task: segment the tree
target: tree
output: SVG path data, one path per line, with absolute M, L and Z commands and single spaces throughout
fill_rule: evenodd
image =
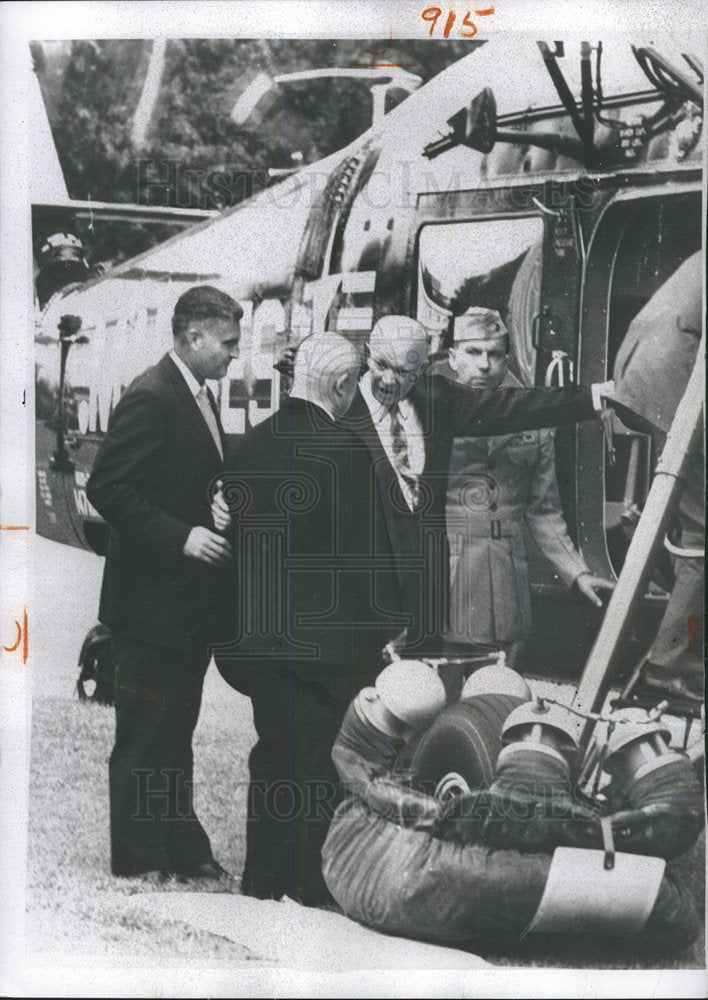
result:
M 126 39 L 33 44 L 33 53 L 66 183 L 73 198 L 214 208 L 232 204 L 253 189 L 248 180 L 255 174 L 264 177 L 268 167 L 290 167 L 300 162 L 311 162 L 349 144 L 368 127 L 372 108 L 366 84 L 327 80 L 289 86 L 263 122 L 256 129 L 238 128 L 229 115 L 238 95 L 258 73 L 276 74 L 329 66 L 372 65 L 383 51 L 387 62 L 399 62 L 425 81 L 478 44 L 461 41 L 365 40 L 288 40 L 182 39 L 167 42 L 160 89 L 142 151 L 130 145 L 133 116 L 142 91 L 153 43 Z M 166 162 L 179 165 L 165 185 L 140 190 L 140 172 L 148 161 L 157 176 L 168 177 Z M 213 171 L 228 171 L 231 183 L 220 199 L 209 179 Z

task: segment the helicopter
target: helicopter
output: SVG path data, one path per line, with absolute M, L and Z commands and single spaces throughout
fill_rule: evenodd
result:
M 622 40 L 546 42 L 508 36 L 487 41 L 421 86 L 409 86 L 409 95 L 346 148 L 283 176 L 279 182 L 96 277 L 70 275 L 71 284 L 56 289 L 39 311 L 35 354 L 38 374 L 36 448 L 37 532 L 58 541 L 104 554 L 109 529 L 86 498 L 85 486 L 112 409 L 133 378 L 170 348 L 170 315 L 177 297 L 190 286 L 204 282 L 224 289 L 243 306 L 241 353 L 215 391 L 226 435 L 241 435 L 276 411 L 284 389 L 283 354 L 314 330 L 335 330 L 361 348 L 378 317 L 396 313 L 417 317 L 428 333 L 432 359 L 444 358 L 455 317 L 473 305 L 497 309 L 512 333 L 512 372 L 523 385 L 565 385 L 607 380 L 631 320 L 677 267 L 702 247 L 703 130 L 703 66 L 687 46 Z M 597 423 L 557 429 L 556 442 L 558 482 L 568 530 L 593 572 L 617 578 L 649 487 L 656 458 L 649 436 L 625 426 L 615 413 L 608 433 Z M 570 595 L 540 553 L 528 545 L 535 626 L 520 669 L 533 675 L 577 676 L 599 627 L 600 613 Z M 658 564 L 636 614 L 627 658 L 634 661 L 651 641 L 671 588 L 670 567 Z

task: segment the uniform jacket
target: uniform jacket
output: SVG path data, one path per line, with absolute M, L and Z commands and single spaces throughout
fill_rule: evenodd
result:
M 403 629 L 392 550 L 380 508 L 380 499 L 366 446 L 316 406 L 298 398 L 287 398 L 275 414 L 248 432 L 228 456 L 224 480 L 225 495 L 232 512 L 232 533 L 239 556 L 238 569 L 242 599 L 238 633 L 230 647 L 218 656 L 219 669 L 227 676 L 226 659 L 234 666 L 229 682 L 243 691 L 244 663 L 249 670 L 259 661 L 282 661 L 284 666 L 319 665 L 328 670 L 372 667 L 372 680 L 382 667 L 381 648 Z
M 524 521 L 534 540 L 568 587 L 587 566 L 570 539 L 562 513 L 555 472 L 555 450 L 552 430 L 534 430 L 517 434 L 482 438 L 456 438 L 453 445 L 447 500 L 447 519 L 451 558 L 450 640 L 458 642 L 518 642 L 532 628 L 528 572 L 523 530 Z
M 418 510 L 412 514 L 401 495 L 396 474 L 385 453 L 363 397 L 359 391 L 343 423 L 367 444 L 379 481 L 387 524 L 396 557 L 402 606 L 410 615 L 409 641 L 413 644 L 434 643 L 446 626 L 448 614 L 449 554 L 446 533 L 446 505 L 448 476 L 454 436 L 487 436 L 491 434 L 509 433 L 589 419 L 595 416 L 590 389 L 585 387 L 480 390 L 463 387 L 440 375 L 432 374 L 420 378 L 409 394 L 421 424 L 425 441 L 425 465 L 420 479 L 422 500 Z
M 212 527 L 209 486 L 222 470 L 222 462 L 200 409 L 174 362 L 166 355 L 158 364 L 142 373 L 127 389 L 112 414 L 87 487 L 87 496 L 111 527 L 99 611 L 100 620 L 117 633 L 159 646 L 203 651 L 204 645 L 222 639 L 226 615 L 235 602 L 228 589 L 233 574 L 186 557 L 182 550 L 192 526 Z

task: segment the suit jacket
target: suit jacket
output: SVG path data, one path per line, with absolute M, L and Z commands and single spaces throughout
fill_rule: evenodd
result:
M 367 445 L 380 487 L 387 525 L 397 563 L 402 606 L 414 622 L 408 636 L 412 645 L 434 649 L 436 641 L 447 626 L 449 602 L 449 552 L 446 534 L 446 500 L 449 466 L 454 437 L 489 436 L 563 424 L 595 417 L 590 388 L 583 387 L 480 390 L 467 388 L 436 374 L 427 374 L 419 379 L 407 397 L 412 403 L 422 427 L 425 444 L 425 462 L 421 478 L 421 505 L 415 513 L 410 512 L 401 494 L 396 474 L 381 443 L 364 398 L 359 391 L 342 423 Z
M 233 574 L 186 557 L 182 550 L 192 526 L 212 527 L 209 486 L 220 473 L 223 464 L 200 409 L 175 363 L 166 355 L 159 363 L 136 378 L 123 395 L 112 414 L 87 487 L 87 496 L 111 527 L 99 611 L 100 620 L 117 633 L 160 646 L 203 652 L 206 645 L 223 638 L 226 611 L 235 602 L 228 590 Z
M 225 495 L 232 513 L 234 543 L 238 554 L 241 603 L 236 640 L 217 657 L 219 668 L 231 684 L 244 691 L 248 672 L 260 661 L 281 661 L 284 667 L 313 669 L 371 671 L 371 681 L 382 668 L 381 647 L 400 632 L 407 619 L 401 617 L 393 556 L 367 447 L 318 407 L 298 398 L 287 398 L 275 414 L 248 432 L 228 456 L 224 478 Z

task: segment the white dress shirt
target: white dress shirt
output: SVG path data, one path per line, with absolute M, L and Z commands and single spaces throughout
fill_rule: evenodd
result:
M 182 375 L 192 395 L 196 397 L 201 388 L 201 385 L 186 364 L 182 361 L 174 350 L 170 350 L 169 355 L 172 360 L 175 364 Z
M 385 406 L 376 399 L 372 392 L 370 372 L 366 372 L 359 383 L 361 393 L 366 403 L 383 448 L 396 474 L 402 492 L 411 511 L 415 511 L 415 502 L 410 485 L 400 473 L 394 455 L 393 443 L 391 430 L 392 418 L 391 408 Z M 412 473 L 418 478 L 422 473 L 425 465 L 425 446 L 422 426 L 411 401 L 405 397 L 397 405 L 406 438 L 409 465 Z
M 200 384 L 189 368 L 179 357 L 174 350 L 170 350 L 169 355 L 182 375 L 201 412 L 219 455 L 223 459 L 223 452 L 217 420 L 210 403 L 207 391 L 206 384 Z

